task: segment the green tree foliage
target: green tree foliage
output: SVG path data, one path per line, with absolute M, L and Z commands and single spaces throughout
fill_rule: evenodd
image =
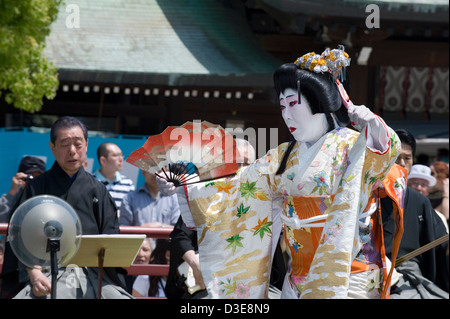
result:
M 59 6 L 63 1 L 59 0 L 0 0 L 0 97 L 4 97 L 5 101 L 17 108 L 33 113 L 41 109 L 44 95 L 47 99 L 54 99 L 59 84 L 57 76 L 57 68 L 44 56 L 45 38 L 50 32 L 50 25 L 56 19 Z

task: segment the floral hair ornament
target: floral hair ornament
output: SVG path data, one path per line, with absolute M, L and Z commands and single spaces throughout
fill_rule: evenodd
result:
M 344 51 L 345 49 L 343 45 L 338 45 L 337 49 L 332 49 L 327 48 L 323 53 L 319 55 L 314 52 L 307 53 L 297 59 L 294 63 L 297 67 L 317 73 L 322 73 L 329 72 L 337 85 L 344 104 L 347 108 L 351 102 L 342 84 L 339 79 L 343 82 L 345 81 L 345 68 L 350 65 L 350 59 L 348 54 Z M 299 100 L 300 98 L 300 84 L 298 79 L 297 84 L 299 92 Z
M 323 53 L 319 55 L 314 52 L 307 53 L 300 57 L 294 62 L 299 68 L 311 71 L 317 73 L 322 73 L 329 72 L 332 76 L 334 81 L 338 78 L 344 82 L 345 72 L 342 72 L 346 67 L 350 65 L 350 59 L 348 54 L 344 50 L 344 45 L 339 45 L 337 49 L 332 49 L 327 48 Z

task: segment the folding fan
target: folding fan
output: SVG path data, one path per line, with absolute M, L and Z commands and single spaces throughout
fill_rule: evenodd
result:
M 178 186 L 195 182 L 220 178 L 234 174 L 239 168 L 237 161 L 236 142 L 231 134 L 219 125 L 212 124 L 206 121 L 192 121 L 177 127 L 172 126 L 168 127 L 160 134 L 149 137 L 143 146 L 132 152 L 126 161 L 144 170 L 157 175 Z

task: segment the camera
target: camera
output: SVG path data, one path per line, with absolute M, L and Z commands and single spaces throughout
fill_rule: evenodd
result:
M 33 175 L 29 174 L 27 174 L 27 177 L 23 178 L 21 179 L 26 182 L 34 178 Z

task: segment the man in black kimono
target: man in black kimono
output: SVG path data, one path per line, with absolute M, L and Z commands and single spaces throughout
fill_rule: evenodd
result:
M 395 268 L 402 276 L 397 284 L 391 288 L 391 299 L 416 298 L 424 299 L 433 298 L 448 298 L 449 287 L 448 258 L 448 241 L 423 253 Z M 434 210 L 428 198 L 408 186 L 404 198 L 404 208 L 403 225 L 404 231 L 399 248 L 398 257 L 401 257 L 447 234 L 445 226 Z M 415 154 L 416 142 L 412 134 L 405 130 L 395 130 L 401 141 L 401 152 L 396 162 L 410 172 Z M 392 200 L 386 197 L 381 200 L 383 227 L 386 254 L 390 259 L 394 229 L 394 221 L 392 217 Z
M 78 214 L 82 227 L 83 235 L 94 234 L 119 234 L 119 225 L 117 215 L 117 209 L 105 186 L 85 171 L 82 164 L 85 162 L 88 143 L 87 129 L 83 123 L 72 117 L 62 117 L 54 123 L 51 129 L 49 146 L 55 158 L 55 162 L 50 170 L 28 183 L 11 213 L 22 203 L 32 197 L 47 194 L 56 196 L 68 202 Z M 22 288 L 15 298 L 48 298 L 51 290 L 50 274 L 45 274 L 39 267 L 27 268 L 12 255 L 10 247 L 8 247 L 9 253 L 5 258 L 5 262 L 2 273 L 3 280 L 2 287 L 2 296 L 12 297 Z M 97 286 L 97 268 L 77 268 L 78 285 L 71 285 L 64 282 L 73 270 L 61 268 L 58 275 L 57 298 L 95 298 Z M 102 295 L 105 298 L 128 298 L 132 297 L 124 290 L 125 285 L 123 279 L 116 268 L 104 268 Z

